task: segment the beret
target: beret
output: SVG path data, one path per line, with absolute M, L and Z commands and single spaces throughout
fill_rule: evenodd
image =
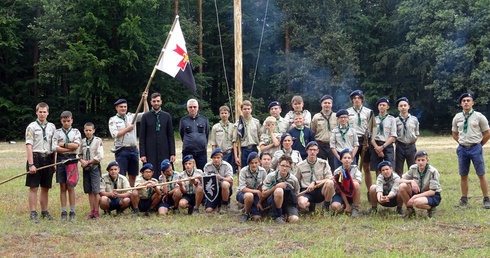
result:
M 428 153 L 426 151 L 422 150 L 419 151 L 415 153 L 417 154 L 414 155 L 414 159 L 415 159 L 421 156 L 427 156 L 428 158 Z
M 161 163 L 161 171 L 166 171 L 171 165 L 170 160 L 168 159 L 164 159 Z
M 337 118 L 343 115 L 349 115 L 348 111 L 346 109 L 342 109 L 338 111 L 337 110 L 336 116 Z
M 379 104 L 384 102 L 388 104 L 389 106 L 390 104 L 390 103 L 388 99 L 386 98 L 381 98 L 376 102 L 376 106 L 380 105 Z
M 194 160 L 193 155 L 190 154 L 183 157 L 183 163 L 188 162 L 186 161 Z
M 280 145 L 282 145 L 284 139 L 288 136 L 292 137 L 291 134 L 287 133 L 285 133 L 281 135 L 280 141 Z
M 308 142 L 305 148 L 307 151 L 309 148 L 309 147 L 314 145 L 318 147 L 318 143 L 315 141 L 312 141 Z
M 249 153 L 249 154 L 247 158 L 247 164 L 248 164 L 254 159 L 258 157 L 258 153 L 256 152 L 253 152 Z
M 113 162 L 110 162 L 107 166 L 106 170 L 109 171 L 109 169 L 113 166 L 118 166 L 119 168 L 119 164 L 115 161 L 111 161 Z
M 408 103 L 409 105 L 409 101 L 408 98 L 404 97 L 402 97 L 396 100 L 396 104 L 398 107 L 399 102 L 404 101 Z
M 127 103 L 126 99 L 119 99 L 115 102 L 114 103 L 115 107 L 116 106 L 123 103 Z
M 469 93 L 463 93 L 458 99 L 458 103 L 461 103 L 462 100 L 467 97 L 471 97 L 473 100 L 473 94 Z
M 217 148 L 213 150 L 211 154 L 211 158 L 216 154 L 222 154 L 223 153 L 221 149 L 222 148 Z
M 153 165 L 150 163 L 146 163 L 141 167 L 140 172 L 144 172 L 146 169 L 151 169 L 149 170 L 154 171 Z
M 268 109 L 269 111 L 272 107 L 276 106 L 280 106 L 280 103 L 277 101 L 273 101 L 268 105 Z
M 339 154 L 341 160 L 343 156 L 344 155 L 347 153 L 351 153 L 349 154 L 353 153 L 348 149 L 346 149 L 342 150 Z
M 387 166 L 392 167 L 392 166 L 391 162 L 387 161 L 383 161 L 379 163 L 377 167 L 378 172 L 379 171 L 383 168 L 381 167 Z
M 328 95 L 325 95 L 321 98 L 320 103 L 327 99 L 331 99 L 333 102 L 333 97 L 332 96 L 327 94 Z
M 360 90 L 354 90 L 354 91 L 350 93 L 349 97 L 352 98 L 356 96 L 362 96 L 360 97 L 364 98 L 363 92 Z

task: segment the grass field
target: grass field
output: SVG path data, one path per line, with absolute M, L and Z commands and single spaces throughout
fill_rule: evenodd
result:
M 482 198 L 477 177 L 472 169 L 470 173 L 470 207 L 464 209 L 454 208 L 460 197 L 459 180 L 455 150 L 457 145 L 450 136 L 419 138 L 418 148 L 429 152 L 430 163 L 440 170 L 443 190 L 442 199 L 436 218 L 428 219 L 425 212 L 418 211 L 416 218 L 407 220 L 398 217 L 393 209 L 380 208 L 376 216 L 363 215 L 355 220 L 344 215 L 323 217 L 320 213 L 301 217 L 298 224 L 277 225 L 268 219 L 258 223 L 239 223 L 239 214 L 236 208 L 235 194 L 232 198 L 232 213 L 224 215 L 212 214 L 208 215 L 200 214 L 190 216 L 182 214 L 159 217 L 155 216 L 132 218 L 128 212 L 118 217 L 105 216 L 97 220 L 85 220 L 84 217 L 89 210 L 87 196 L 83 195 L 82 182 L 76 187 L 78 222 L 44 221 L 34 225 L 28 219 L 27 191 L 24 178 L 16 179 L 0 186 L 0 257 L 7 257 L 161 257 L 169 255 L 180 257 L 220 257 L 227 256 L 250 257 L 368 257 L 479 257 L 490 256 L 490 210 L 482 209 Z M 25 165 L 25 147 L 21 141 L 16 144 L 0 143 L 0 180 L 22 173 Z M 60 215 L 59 186 L 54 185 L 50 192 L 50 211 L 58 220 Z M 105 141 L 105 153 L 102 168 L 114 158 L 109 150 L 113 143 Z M 369 207 L 363 185 L 361 208 L 365 212 Z M 486 165 L 490 164 L 488 152 L 490 147 L 486 146 Z M 176 169 L 181 170 L 179 154 Z

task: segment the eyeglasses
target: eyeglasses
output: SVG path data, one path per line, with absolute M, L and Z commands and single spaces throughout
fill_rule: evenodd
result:
M 311 148 L 307 150 L 311 151 L 315 151 L 313 152 L 318 151 L 320 150 L 318 149 L 311 149 Z
M 198 106 L 188 106 L 188 108 L 196 108 L 197 110 Z
M 283 168 L 290 168 L 292 167 L 288 165 L 284 165 L 280 164 L 279 166 Z

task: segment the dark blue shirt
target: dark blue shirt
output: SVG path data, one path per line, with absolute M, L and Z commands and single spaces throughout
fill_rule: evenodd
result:
M 182 152 L 192 153 L 193 152 L 202 152 L 207 150 L 208 138 L 209 133 L 210 129 L 208 118 L 199 114 L 193 118 L 188 115 L 180 119 L 179 129 L 180 135 L 183 143 L 182 148 Z
M 290 129 L 288 133 L 293 137 L 293 142 L 292 149 L 295 150 L 299 151 L 301 156 L 303 160 L 306 159 L 307 155 L 305 148 L 300 141 L 300 130 L 299 130 L 295 127 L 291 129 Z M 304 127 L 303 132 L 304 132 L 304 136 L 305 146 L 311 141 L 315 141 L 315 136 L 313 132 L 310 128 L 306 127 Z

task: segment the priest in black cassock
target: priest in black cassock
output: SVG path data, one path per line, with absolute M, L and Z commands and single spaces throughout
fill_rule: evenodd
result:
M 140 154 L 140 158 L 143 164 L 150 163 L 155 167 L 159 168 L 161 163 L 164 159 L 168 159 L 173 163 L 175 160 L 175 144 L 172 120 L 170 114 L 161 110 L 162 103 L 161 94 L 159 93 L 153 93 L 151 96 L 151 103 L 152 109 L 143 115 L 140 124 L 140 138 L 139 142 Z M 154 173 L 153 177 L 157 179 L 161 173 Z

